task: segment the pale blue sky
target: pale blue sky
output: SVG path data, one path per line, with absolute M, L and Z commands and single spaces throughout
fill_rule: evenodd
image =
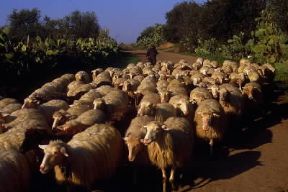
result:
M 7 24 L 7 16 L 11 13 L 13 9 L 27 9 L 38 8 L 41 12 L 42 16 L 46 15 L 52 18 L 60 18 L 70 13 L 75 10 L 86 11 L 94 11 L 102 28 L 108 28 L 111 36 L 119 42 L 123 42 L 128 43 L 135 42 L 138 35 L 147 27 L 159 23 L 165 23 L 165 14 L 174 7 L 174 5 L 184 1 L 178 0 L 0 0 L 0 26 Z M 205 0 L 195 0 L 200 3 Z

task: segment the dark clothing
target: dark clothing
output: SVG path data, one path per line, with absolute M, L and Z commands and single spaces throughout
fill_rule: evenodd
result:
M 154 65 L 155 63 L 156 65 L 156 57 L 158 53 L 158 52 L 155 47 L 152 47 L 148 49 L 146 55 L 147 58 L 150 63 Z

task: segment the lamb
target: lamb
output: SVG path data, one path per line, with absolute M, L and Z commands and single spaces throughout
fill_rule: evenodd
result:
M 194 122 L 196 126 L 196 133 L 197 137 L 201 139 L 207 140 L 209 141 L 210 149 L 210 155 L 214 154 L 213 153 L 213 146 L 215 141 L 221 141 L 223 138 L 226 128 L 226 117 L 224 111 L 222 107 L 217 100 L 213 99 L 207 99 L 203 101 L 202 101 L 199 105 L 195 112 Z
M 150 116 L 145 115 L 143 116 L 138 116 L 131 120 L 130 124 L 126 131 L 125 135 L 124 140 L 128 148 L 128 160 L 131 162 L 136 161 L 136 163 L 141 163 L 148 164 L 148 157 L 146 149 L 141 141 L 145 136 L 146 133 L 142 126 L 144 126 L 149 123 L 149 122 L 154 120 L 154 118 Z
M 207 99 L 211 99 L 213 98 L 212 94 L 205 88 L 197 87 L 191 91 L 190 94 L 190 100 L 193 104 L 197 104 L 198 105 L 203 101 Z
M 40 148 L 44 150 L 44 157 L 40 166 L 40 172 L 44 174 L 48 173 L 54 167 L 55 178 L 58 183 L 66 183 L 74 185 L 84 186 L 89 190 L 93 189 L 96 181 L 108 179 L 115 173 L 120 161 L 122 153 L 122 145 L 123 145 L 121 136 L 118 130 L 111 126 L 106 124 L 96 124 L 88 128 L 84 131 L 75 135 L 68 143 L 58 140 L 54 141 L 50 141 L 48 145 L 39 145 Z
M 94 109 L 99 109 L 104 111 L 108 114 L 110 115 L 110 119 L 112 122 L 116 121 L 120 121 L 128 111 L 128 106 L 129 102 L 128 95 L 124 92 L 121 90 L 114 90 L 105 95 L 103 98 L 99 98 L 95 99 L 93 103 L 94 105 Z
M 144 95 L 144 96 L 141 100 L 139 104 L 138 110 L 137 113 L 138 116 L 148 115 L 153 116 L 155 112 L 155 106 L 161 101 L 160 98 L 159 94 L 155 93 L 151 93 Z
M 166 170 L 167 168 L 171 168 L 169 180 L 173 187 L 174 185 L 175 173 L 175 169 L 181 167 L 190 162 L 192 156 L 192 152 L 193 144 L 191 134 L 192 129 L 188 121 L 185 121 L 185 123 L 178 123 L 166 125 L 156 121 L 152 121 L 143 127 L 146 129 L 146 134 L 142 142 L 147 145 L 148 155 L 150 160 L 152 164 L 161 169 L 162 173 L 163 183 L 163 191 L 166 191 L 166 183 L 167 179 Z M 182 127 L 182 125 L 186 125 L 186 122 L 188 127 Z M 182 150 L 185 149 L 185 151 Z
M 80 115 L 75 119 L 73 119 L 60 126 L 59 126 L 56 128 L 66 133 L 67 133 L 70 135 L 74 135 L 97 123 L 99 124 L 101 123 L 105 123 L 106 119 L 106 115 L 103 111 L 99 110 L 92 109 L 85 112 Z
M 30 184 L 31 174 L 30 168 L 27 160 L 25 156 L 19 152 L 14 150 L 0 150 L 0 184 L 1 188 L 0 191 L 3 192 L 28 192 Z

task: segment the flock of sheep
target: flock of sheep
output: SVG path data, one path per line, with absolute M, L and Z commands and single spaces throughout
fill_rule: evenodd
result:
M 263 86 L 272 82 L 276 70 L 269 64 L 258 65 L 242 58 L 239 63 L 227 60 L 220 65 L 215 61 L 199 58 L 193 64 L 182 60 L 177 63 L 159 61 L 154 65 L 147 63 L 130 64 L 124 69 L 109 67 L 105 69 L 99 68 L 92 71 L 92 75 L 84 71 L 80 71 L 75 74 L 65 74 L 44 85 L 32 93 L 25 99 L 23 104 L 12 98 L 0 98 L 0 192 L 13 192 L 28 191 L 33 171 L 39 171 L 44 174 L 54 169 L 56 182 L 83 186 L 89 190 L 93 189 L 95 182 L 111 178 L 126 159 L 137 164 L 137 166 L 146 165 L 156 166 L 162 171 L 163 183 L 163 192 L 167 188 L 166 184 L 170 183 L 173 189 L 176 169 L 192 163 L 194 145 L 197 140 L 205 140 L 210 146 L 210 151 L 206 151 L 212 155 L 214 143 L 223 139 L 228 131 L 233 129 L 243 116 L 251 112 L 261 109 L 263 102 Z

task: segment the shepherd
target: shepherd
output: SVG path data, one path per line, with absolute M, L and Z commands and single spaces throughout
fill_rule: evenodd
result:
M 149 48 L 148 49 L 146 55 L 147 58 L 150 63 L 154 65 L 156 64 L 156 57 L 158 53 L 158 52 L 155 46 L 153 45 Z

